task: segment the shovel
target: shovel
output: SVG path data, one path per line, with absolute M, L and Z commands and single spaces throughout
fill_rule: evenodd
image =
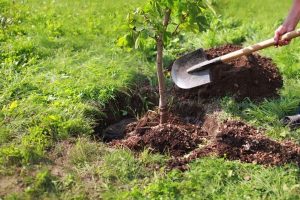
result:
M 203 49 L 199 49 L 183 56 L 177 59 L 172 66 L 171 75 L 174 82 L 178 87 L 184 89 L 188 89 L 203 85 L 211 82 L 211 80 L 209 68 L 215 64 L 226 63 L 236 58 L 246 55 L 248 55 L 259 50 L 275 45 L 274 39 L 273 38 L 266 40 L 250 46 L 244 48 L 230 53 L 213 59 L 208 61 L 205 53 Z M 281 38 L 281 40 L 290 40 L 296 37 L 300 36 L 300 29 L 284 34 Z

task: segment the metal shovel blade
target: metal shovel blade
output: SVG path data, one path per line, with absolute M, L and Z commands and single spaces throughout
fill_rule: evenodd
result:
M 210 74 L 208 69 L 200 71 L 196 71 L 188 73 L 187 70 L 193 66 L 197 64 L 207 60 L 206 54 L 205 53 L 202 48 L 197 50 L 183 56 L 176 60 L 172 66 L 171 75 L 174 82 L 178 87 L 184 89 L 188 89 L 203 85 L 211 82 Z

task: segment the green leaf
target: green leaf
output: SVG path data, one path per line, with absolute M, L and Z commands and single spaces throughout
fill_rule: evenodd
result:
M 142 25 L 137 26 L 135 27 L 135 31 L 139 32 L 144 30 L 146 28 Z
M 16 100 L 12 102 L 9 107 L 9 110 L 12 111 L 19 106 L 18 105 L 18 104 Z
M 126 39 L 126 36 L 121 36 L 123 37 L 118 38 L 117 42 L 117 46 L 120 47 L 128 46 L 127 45 L 128 43 Z
M 164 44 L 168 44 L 169 43 L 171 38 L 172 38 L 172 33 L 170 32 L 166 32 L 162 35 L 165 36 L 163 38 Z
M 209 23 L 213 18 L 212 16 L 214 15 L 213 10 L 210 4 L 205 0 L 149 0 L 145 6 L 140 8 L 136 8 L 133 12 L 129 13 L 127 17 L 128 25 L 128 30 L 131 34 L 131 38 L 128 35 L 124 38 L 119 38 L 117 45 L 120 46 L 130 46 L 136 49 L 144 49 L 140 47 L 147 42 L 144 42 L 149 38 L 155 38 L 158 34 L 163 34 L 163 38 L 164 46 L 169 46 L 169 43 L 179 34 L 172 34 L 176 28 L 177 25 L 180 25 L 180 31 L 189 31 L 198 32 L 205 31 L 209 27 Z M 163 22 L 166 10 L 171 10 L 171 14 L 168 27 L 164 27 Z
M 135 49 L 138 49 L 140 46 L 140 36 L 138 36 L 135 42 Z

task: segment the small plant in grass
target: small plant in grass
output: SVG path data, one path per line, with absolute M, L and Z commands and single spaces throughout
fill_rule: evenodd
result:
M 28 197 L 28 199 L 43 199 L 41 198 L 44 194 L 46 196 L 50 194 L 48 193 L 55 192 L 56 192 L 55 180 L 56 178 L 55 177 L 51 175 L 50 171 L 46 170 L 37 173 L 37 174 L 35 178 L 32 182 L 31 186 L 26 189 L 25 192 L 26 197 Z
M 212 10 L 207 0 L 149 0 L 145 7 L 135 9 L 135 11 L 128 14 L 129 33 L 119 39 L 118 44 L 122 46 L 134 46 L 134 48 L 143 48 L 144 45 L 148 43 L 150 38 L 156 42 L 156 61 L 159 90 L 160 100 L 159 98 L 160 121 L 161 124 L 166 122 L 167 118 L 167 99 L 165 79 L 163 71 L 163 55 L 164 47 L 170 43 L 171 39 L 177 36 L 180 31 L 184 30 L 196 32 L 205 30 L 209 27 L 208 24 L 209 19 L 212 15 L 210 14 Z
M 71 148 L 69 154 L 69 158 L 71 162 L 72 163 L 78 166 L 82 166 L 86 163 L 92 162 L 98 160 L 105 152 L 105 150 L 102 145 L 95 142 L 94 142 L 87 138 L 79 138 L 76 143 L 76 145 Z

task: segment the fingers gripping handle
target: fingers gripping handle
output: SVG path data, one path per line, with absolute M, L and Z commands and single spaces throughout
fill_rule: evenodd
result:
M 300 36 L 300 29 L 297 29 L 297 30 L 289 32 L 285 34 L 280 38 L 283 40 L 291 40 L 292 39 Z
M 240 50 L 224 55 L 220 57 L 222 62 L 227 62 L 234 59 L 244 55 L 248 55 L 254 52 L 271 46 L 275 45 L 275 42 L 273 38 L 258 43 L 244 48 Z M 292 31 L 285 34 L 281 37 L 281 40 L 290 40 L 296 37 L 299 37 L 300 35 L 300 29 L 294 31 Z

